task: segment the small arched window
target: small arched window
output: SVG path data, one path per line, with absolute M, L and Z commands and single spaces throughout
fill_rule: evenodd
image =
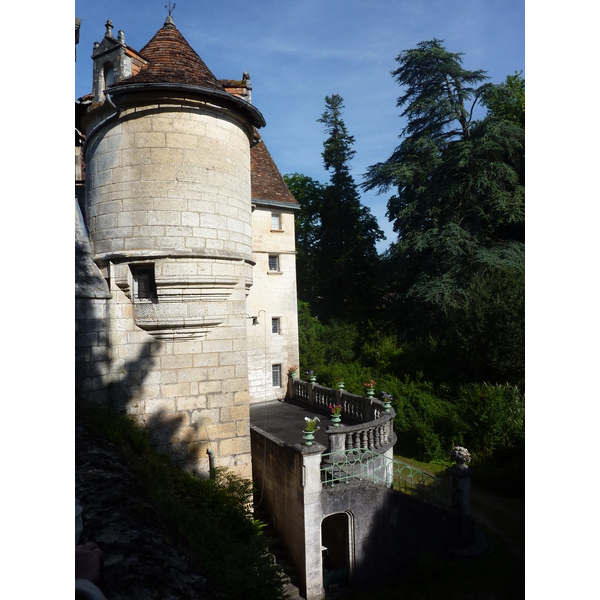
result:
M 106 63 L 104 67 L 104 86 L 105 88 L 114 83 L 114 69 L 112 64 L 110 63 Z

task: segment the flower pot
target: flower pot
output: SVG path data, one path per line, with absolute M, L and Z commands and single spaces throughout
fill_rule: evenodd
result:
M 305 444 L 308 446 L 312 445 L 312 441 L 314 438 L 314 431 L 308 431 L 304 430 L 303 433 L 303 437 L 305 441 Z
M 310 382 L 312 383 L 316 383 L 316 378 L 317 380 L 316 376 L 310 376 Z
M 335 427 L 339 427 L 341 422 L 341 415 L 332 415 L 331 419 Z
M 337 383 L 338 390 L 343 390 L 344 388 L 344 382 L 341 381 Z
M 374 389 L 372 388 L 367 388 L 366 391 L 368 397 L 371 398 L 374 396 Z
M 290 374 L 293 379 L 297 378 L 297 374 L 296 371 L 292 371 Z
M 391 404 L 391 402 L 389 401 L 384 401 L 384 404 L 385 412 L 388 413 L 390 412 Z

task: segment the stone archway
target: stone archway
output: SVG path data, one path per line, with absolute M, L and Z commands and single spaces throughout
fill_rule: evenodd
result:
M 330 586 L 347 586 L 352 583 L 354 571 L 354 525 L 352 513 L 348 512 L 334 513 L 324 518 L 321 524 L 321 533 L 323 580 L 323 586 L 326 591 L 330 591 Z

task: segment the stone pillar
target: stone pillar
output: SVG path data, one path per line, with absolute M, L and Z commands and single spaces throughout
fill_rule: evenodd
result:
M 458 513 L 459 518 L 458 545 L 459 548 L 465 548 L 476 544 L 476 535 L 475 522 L 472 516 L 469 499 L 469 492 L 471 475 L 471 471 L 464 465 L 455 465 L 445 470 L 451 476 L 452 486 L 452 506 Z
M 304 515 L 305 549 L 305 576 L 306 588 L 304 594 L 306 600 L 321 600 L 324 596 L 321 544 L 321 523 L 323 518 L 321 502 L 321 495 L 322 487 L 320 471 L 321 463 L 321 454 L 327 449 L 318 443 L 309 447 L 301 446 L 302 458 L 302 472 Z

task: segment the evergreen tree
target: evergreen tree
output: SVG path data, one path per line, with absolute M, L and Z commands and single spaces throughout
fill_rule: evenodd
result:
M 462 54 L 449 53 L 437 39 L 398 54 L 394 77 L 404 90 L 397 102 L 408 121 L 401 134 L 401 142 L 388 160 L 369 167 L 363 187 L 384 192 L 394 188 L 395 193 L 388 201 L 388 217 L 399 237 L 385 258 L 390 276 L 389 300 L 399 332 L 404 339 L 424 341 L 433 351 L 436 361 L 436 379 L 450 381 L 479 381 L 523 383 L 524 255 L 524 82 L 517 75 L 498 87 L 488 83 L 484 70 L 470 71 L 462 67 Z M 477 102 L 489 108 L 486 117 L 479 121 L 472 119 Z
M 473 278 L 489 270 L 524 265 L 524 246 L 521 239 L 524 222 L 524 130 L 512 121 L 489 114 L 482 122 L 473 120 L 473 109 L 482 96 L 491 97 L 493 89 L 484 71 L 463 70 L 461 55 L 447 52 L 438 39 L 417 44 L 417 48 L 402 52 L 396 59 L 399 66 L 392 74 L 405 90 L 397 101 L 408 121 L 401 135 L 402 141 L 388 160 L 369 167 L 363 187 L 384 192 L 394 187 L 396 192 L 388 201 L 388 215 L 399 238 L 390 253 L 396 274 L 395 289 L 405 320 L 403 326 L 405 331 L 414 326 L 417 316 L 420 336 L 435 332 L 455 309 L 465 305 Z
M 300 203 L 301 209 L 295 220 L 297 288 L 298 299 L 305 302 L 314 303 L 316 293 L 315 289 L 318 267 L 318 258 L 315 251 L 317 243 L 320 237 L 320 214 L 325 186 L 305 175 L 295 173 L 290 175 L 284 175 L 284 179 L 294 198 Z
M 357 186 L 351 176 L 349 163 L 355 153 L 352 147 L 355 138 L 349 134 L 342 118 L 343 100 L 339 94 L 326 97 L 326 109 L 318 122 L 324 124 L 327 135 L 322 154 L 325 169 L 330 172 L 330 182 L 324 191 L 319 213 L 320 231 L 315 250 L 318 258 L 318 268 L 316 275 L 318 290 L 315 299 L 314 313 L 325 321 L 335 317 L 354 322 L 362 322 L 367 319 L 376 301 L 373 285 L 377 275 L 378 261 L 376 242 L 384 237 L 382 232 L 369 209 L 361 204 Z

